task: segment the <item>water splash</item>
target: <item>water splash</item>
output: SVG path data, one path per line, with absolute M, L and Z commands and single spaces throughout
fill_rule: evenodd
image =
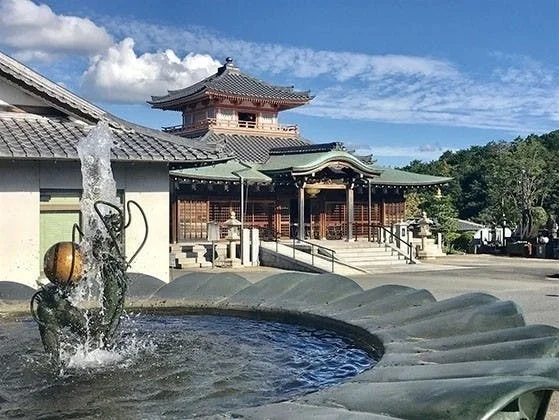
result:
M 82 222 L 84 236 L 80 244 L 84 257 L 84 279 L 71 296 L 73 304 L 78 304 L 84 300 L 95 300 L 100 305 L 103 288 L 103 282 L 101 276 L 101 261 L 93 255 L 93 237 L 109 238 L 106 230 L 94 209 L 94 203 L 99 200 L 108 202 L 118 206 L 120 204 L 117 195 L 116 184 L 112 171 L 110 159 L 114 140 L 110 128 L 106 122 L 99 122 L 76 146 L 81 163 L 82 185 L 83 190 L 80 205 L 83 223 Z M 101 208 L 102 212 L 109 212 L 108 208 Z
M 138 359 L 146 355 L 151 355 L 156 352 L 157 346 L 150 334 L 143 334 L 139 333 L 139 328 L 136 324 L 137 315 L 125 314 L 123 316 L 127 325 L 126 329 L 115 340 L 114 345 L 109 348 L 103 348 L 95 345 L 91 341 L 82 343 L 68 342 L 60 348 L 60 362 L 58 366 L 58 376 L 61 377 L 87 372 L 89 373 L 99 371 L 103 372 L 108 369 L 115 368 L 120 369 L 128 367 L 135 363 Z
M 69 302 L 76 307 L 98 308 L 103 313 L 103 296 L 104 284 L 102 276 L 102 268 L 103 256 L 111 250 L 99 249 L 100 244 L 109 242 L 109 234 L 106 229 L 95 209 L 95 203 L 99 201 L 107 202 L 116 206 L 120 206 L 115 182 L 111 166 L 111 149 L 114 145 L 114 139 L 108 124 L 100 121 L 76 146 L 81 163 L 82 185 L 83 190 L 80 205 L 83 236 L 79 244 L 84 260 L 84 272 L 82 281 L 73 289 L 68 297 Z M 74 336 L 62 338 L 59 357 L 63 368 L 89 367 L 117 363 L 123 356 L 112 350 L 103 348 L 103 343 L 93 337 L 92 331 L 95 322 L 88 312 L 84 311 L 86 330 L 85 336 L 78 339 Z M 108 207 L 100 207 L 101 215 L 105 215 L 112 210 Z

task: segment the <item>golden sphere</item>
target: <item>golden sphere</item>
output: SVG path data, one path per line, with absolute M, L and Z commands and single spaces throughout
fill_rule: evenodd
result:
M 52 282 L 60 286 L 67 286 L 76 284 L 82 279 L 83 261 L 82 254 L 77 243 L 69 242 L 58 242 L 48 249 L 44 256 L 44 272 L 47 278 Z

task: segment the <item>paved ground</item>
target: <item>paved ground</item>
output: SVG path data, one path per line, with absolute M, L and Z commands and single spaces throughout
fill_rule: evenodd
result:
M 374 274 L 350 276 L 366 290 L 384 284 L 398 284 L 427 289 L 439 300 L 474 291 L 488 293 L 504 300 L 511 300 L 517 303 L 523 311 L 527 324 L 547 324 L 559 328 L 559 266 L 559 260 L 548 260 L 506 257 L 487 255 L 466 255 L 462 256 L 448 256 L 437 260 L 416 265 L 384 267 Z M 253 283 L 282 270 L 264 267 L 253 267 L 234 270 Z M 559 393 L 556 392 L 545 420 L 559 420 Z M 185 273 L 178 270 L 173 273 L 173 278 Z

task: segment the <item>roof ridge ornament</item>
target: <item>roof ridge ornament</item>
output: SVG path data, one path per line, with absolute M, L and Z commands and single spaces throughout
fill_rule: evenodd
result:
M 234 61 L 232 57 L 228 56 L 227 58 L 226 56 L 225 62 L 222 67 L 218 68 L 217 74 L 220 75 L 226 71 L 227 70 L 235 72 L 240 72 L 240 70 L 234 63 Z

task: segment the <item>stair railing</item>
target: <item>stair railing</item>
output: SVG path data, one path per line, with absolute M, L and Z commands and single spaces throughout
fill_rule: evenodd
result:
M 318 251 L 322 250 L 326 251 L 330 253 L 331 267 L 331 272 L 334 273 L 335 269 L 335 255 L 336 251 L 330 248 L 325 247 L 303 239 L 293 238 L 292 249 L 293 247 L 293 259 L 295 259 L 296 249 L 296 243 L 301 242 L 307 244 L 311 246 L 311 262 L 312 266 L 315 266 L 315 255 L 317 255 L 314 250 L 317 247 Z M 276 248 L 277 249 L 277 244 Z
M 415 263 L 414 256 L 414 249 L 412 244 L 397 236 L 394 233 L 391 229 L 389 229 L 382 225 L 376 224 L 370 226 L 380 231 L 377 237 L 377 243 L 380 244 L 384 243 L 386 247 L 389 246 L 404 257 L 408 263 L 412 264 Z M 399 242 L 404 245 L 405 251 L 401 249 L 403 246 L 394 244 Z M 370 240 L 374 242 L 374 239 Z
M 335 256 L 336 250 L 316 244 L 312 242 L 301 239 L 293 237 L 291 246 L 293 250 L 293 259 L 296 259 L 296 243 L 301 242 L 307 244 L 311 246 L 311 265 L 315 267 L 315 255 L 319 255 L 315 252 L 315 248 L 317 248 L 317 251 L 323 250 L 330 253 L 331 268 L 331 272 L 334 273 L 335 269 Z M 279 254 L 279 245 L 281 241 L 281 233 L 277 231 L 270 236 L 267 237 L 275 242 L 275 252 Z M 322 256 L 319 258 L 326 259 L 326 256 Z

